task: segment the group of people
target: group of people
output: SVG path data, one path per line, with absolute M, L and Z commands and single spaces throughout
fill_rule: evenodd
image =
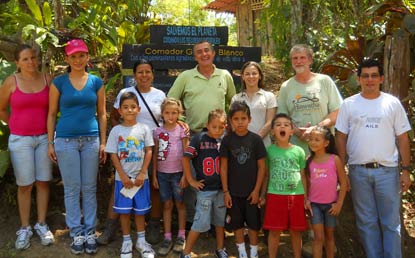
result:
M 277 97 L 264 89 L 264 77 L 260 64 L 248 61 L 241 69 L 241 92 L 237 94 L 231 74 L 213 64 L 215 52 L 210 42 L 201 42 L 194 45 L 193 52 L 197 66 L 180 74 L 167 94 L 153 87 L 154 71 L 151 63 L 141 59 L 134 64 L 133 71 L 136 86 L 122 89 L 116 98 L 110 117 L 112 128 L 107 139 L 105 93 L 102 80 L 87 72 L 88 49 L 84 41 L 75 38 L 65 46 L 65 59 L 68 64 L 68 72 L 53 79 L 50 75 L 39 72 L 37 54 L 29 45 L 16 50 L 15 58 L 18 72 L 6 79 L 0 90 L 0 119 L 10 124 L 9 146 L 18 190 L 18 201 L 21 224 L 15 245 L 17 249 L 28 249 L 33 232 L 30 225 L 31 191 L 35 184 L 38 215 L 35 230 L 44 246 L 53 243 L 54 238 L 46 223 L 52 162 L 57 163 L 63 180 L 66 221 L 72 241 L 71 253 L 97 253 L 97 244 L 106 244 L 114 238 L 120 220 L 123 239 L 120 257 L 131 258 L 134 246 L 143 258 L 154 258 L 156 254 L 151 245 L 160 242 L 160 224 L 163 219 L 164 237 L 157 251 L 158 255 L 165 256 L 172 250 L 183 258 L 189 258 L 200 233 L 213 229 L 216 235 L 215 257 L 228 258 L 224 243 L 224 230 L 233 230 L 239 258 L 258 258 L 258 232 L 262 228 L 268 231 L 268 257 L 276 257 L 282 230 L 289 230 L 294 258 L 301 258 L 302 232 L 307 230 L 307 213 L 314 233 L 313 257 L 322 257 L 323 246 L 327 257 L 335 257 L 334 229 L 347 192 L 351 191 L 359 234 L 367 257 L 401 257 L 400 221 L 400 194 L 410 187 L 410 157 L 408 133 L 411 129 L 406 113 L 398 99 L 380 90 L 384 72 L 379 62 L 370 58 L 362 60 L 357 71 L 361 92 L 344 100 L 329 76 L 311 72 L 313 50 L 308 45 L 295 45 L 289 53 L 295 76 L 283 83 Z M 99 162 L 106 163 L 107 152 L 115 169 L 115 184 L 109 204 L 105 231 L 98 237 L 96 233 L 96 185 Z M 137 234 L 135 246 L 130 235 L 130 213 L 133 213 Z M 177 209 L 178 230 L 176 238 L 172 236 L 173 206 Z M 249 256 L 244 241 L 245 227 L 249 238 Z M 346 176 L 344 164 L 348 164 L 349 177 Z M 261 217 L 261 209 L 265 209 L 265 216 Z M 224 112 L 228 102 L 230 111 Z M 187 223 L 191 228 L 186 235 Z

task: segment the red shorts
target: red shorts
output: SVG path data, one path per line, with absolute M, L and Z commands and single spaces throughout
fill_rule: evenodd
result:
M 281 231 L 286 230 L 303 231 L 307 229 L 307 225 L 306 220 L 304 204 L 304 195 L 289 195 L 267 194 L 267 198 L 265 210 L 265 216 L 264 221 L 263 228 L 269 230 L 276 230 Z

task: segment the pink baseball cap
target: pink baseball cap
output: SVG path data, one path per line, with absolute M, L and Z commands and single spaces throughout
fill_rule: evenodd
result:
M 88 53 L 88 48 L 84 41 L 80 39 L 72 39 L 74 40 L 70 40 L 65 47 L 65 51 L 66 55 L 70 55 L 77 52 L 84 52 Z

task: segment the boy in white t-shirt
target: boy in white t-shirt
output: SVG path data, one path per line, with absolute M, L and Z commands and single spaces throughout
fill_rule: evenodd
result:
M 150 244 L 145 241 L 145 219 L 144 215 L 149 212 L 151 207 L 150 196 L 150 188 L 147 171 L 152 155 L 152 147 L 154 144 L 151 132 L 147 126 L 136 121 L 136 117 L 140 110 L 137 97 L 134 93 L 126 92 L 120 97 L 120 106 L 118 110 L 123 120 L 121 124 L 114 127 L 111 131 L 106 146 L 105 151 L 110 154 L 113 165 L 116 170 L 115 185 L 115 199 L 113 208 L 116 213 L 120 214 L 120 218 L 123 236 L 123 242 L 121 250 L 121 258 L 132 258 L 132 240 L 130 236 L 130 214 L 134 212 L 137 234 L 137 241 L 135 246 L 143 258 L 154 258 L 155 254 Z M 134 193 L 128 197 L 123 194 L 124 190 Z

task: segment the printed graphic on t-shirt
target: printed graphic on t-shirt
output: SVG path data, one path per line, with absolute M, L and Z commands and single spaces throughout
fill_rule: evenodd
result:
M 381 119 L 383 118 L 379 117 L 362 117 L 362 119 L 363 119 L 365 123 L 365 127 L 368 128 L 372 128 L 376 129 L 379 128 L 380 122 L 381 124 Z
M 312 172 L 311 173 L 311 179 L 327 178 L 328 174 L 328 170 L 325 168 L 313 168 Z
M 272 161 L 273 166 L 270 167 L 270 183 L 269 187 L 274 190 L 272 191 L 278 192 L 291 191 L 297 188 L 298 184 L 301 183 L 301 175 L 299 171 L 296 167 L 298 167 L 298 160 L 283 158 L 275 157 Z
M 121 136 L 119 136 L 118 141 L 119 158 L 120 160 L 126 163 L 133 162 L 137 162 L 141 160 L 141 154 L 143 151 L 145 146 L 144 142 L 139 140 L 135 137 L 133 136 L 129 136 L 125 139 Z
M 157 159 L 161 161 L 162 161 L 166 160 L 169 152 L 169 145 L 170 147 L 169 138 L 170 140 L 169 133 L 167 132 L 162 132 L 158 135 L 159 141 L 158 155 Z
M 232 149 L 232 154 L 236 159 L 238 163 L 238 164 L 244 165 L 249 158 L 250 160 L 251 154 L 251 149 L 244 146 L 240 146 L 242 147 L 237 148 L 233 150 Z
M 308 91 L 308 95 L 304 95 L 298 94 L 296 95 L 294 101 L 293 99 L 293 104 L 295 108 L 296 111 L 316 111 L 320 110 L 320 106 L 319 101 L 318 94 L 320 91 L 320 89 L 315 89 L 312 91 Z

